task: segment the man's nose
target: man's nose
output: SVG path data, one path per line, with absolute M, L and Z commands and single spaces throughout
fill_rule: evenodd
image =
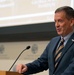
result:
M 59 25 L 59 23 L 57 22 L 55 22 L 55 26 L 58 27 Z

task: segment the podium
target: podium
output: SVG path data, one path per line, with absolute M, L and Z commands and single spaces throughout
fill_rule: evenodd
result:
M 17 72 L 7 71 L 6 71 L 0 71 L 0 75 L 23 75 Z

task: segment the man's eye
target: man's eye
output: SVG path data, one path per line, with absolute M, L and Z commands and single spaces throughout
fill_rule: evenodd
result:
M 64 21 L 62 20 L 57 21 L 62 23 Z

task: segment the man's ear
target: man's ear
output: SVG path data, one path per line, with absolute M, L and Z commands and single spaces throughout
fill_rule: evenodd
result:
M 74 18 L 72 18 L 71 21 L 71 26 L 74 26 Z

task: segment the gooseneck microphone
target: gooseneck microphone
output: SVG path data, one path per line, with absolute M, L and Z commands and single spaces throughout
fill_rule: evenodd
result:
M 30 47 L 31 46 L 27 46 L 18 56 L 12 65 L 9 70 L 10 71 L 18 59 L 24 51 L 29 49 Z

